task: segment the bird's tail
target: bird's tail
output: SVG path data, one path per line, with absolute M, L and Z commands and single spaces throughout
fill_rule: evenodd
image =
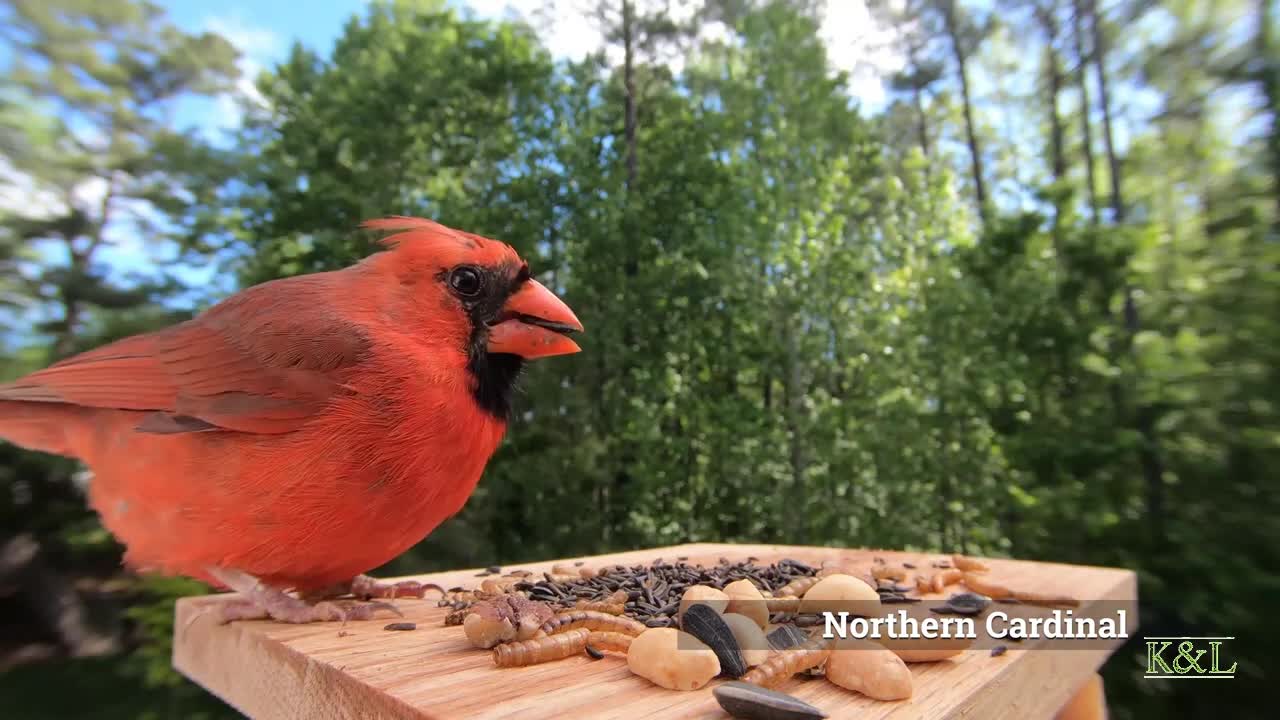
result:
M 60 403 L 34 402 L 15 400 L 0 400 L 0 438 L 27 449 L 72 457 L 77 456 L 69 432 L 80 421 L 81 408 Z

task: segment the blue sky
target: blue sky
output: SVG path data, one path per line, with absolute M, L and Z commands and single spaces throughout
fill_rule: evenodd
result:
M 240 66 L 247 76 L 241 86 L 246 89 L 256 71 L 283 59 L 295 40 L 325 55 L 340 34 L 344 25 L 353 14 L 363 14 L 368 3 L 364 0 L 311 0 L 304 5 L 286 2 L 219 2 L 215 0 L 175 0 L 162 3 L 173 22 L 189 32 L 215 31 L 232 41 L 245 54 Z M 228 101 L 199 100 L 187 103 L 175 120 L 181 125 L 210 129 L 234 126 L 236 118 Z

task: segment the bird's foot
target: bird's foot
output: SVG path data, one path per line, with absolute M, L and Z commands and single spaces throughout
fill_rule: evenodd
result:
M 350 596 L 365 600 L 377 598 L 393 599 L 400 598 L 424 598 L 427 590 L 436 590 L 443 596 L 444 590 L 441 586 L 434 584 L 426 584 L 413 581 L 402 581 L 394 583 L 381 582 L 367 575 L 360 575 L 347 582 L 338 584 L 324 589 L 310 591 L 301 595 L 306 600 L 314 602 Z
M 239 620 L 272 619 L 282 623 L 301 624 L 317 622 L 363 620 L 372 619 L 379 610 L 385 610 L 403 618 L 399 609 L 389 603 L 377 601 L 339 604 L 331 601 L 326 601 L 310 604 L 287 595 L 283 595 L 284 602 L 277 600 L 264 605 L 249 599 L 242 598 L 222 604 L 221 624 Z
M 424 598 L 427 590 L 435 590 L 444 595 L 444 589 L 436 584 L 426 584 L 414 581 L 403 581 L 392 583 L 385 583 L 377 580 L 367 575 L 359 575 L 350 582 L 350 595 L 363 599 L 382 598 L 394 599 L 400 597 Z
M 239 593 L 241 597 L 222 603 L 221 622 L 225 624 L 236 620 L 271 619 L 281 622 L 295 624 L 334 621 L 365 620 L 372 619 L 378 610 L 385 610 L 403 618 L 403 613 L 392 604 L 384 602 L 362 602 L 340 603 L 329 601 L 311 602 L 289 595 L 280 589 L 265 585 L 252 576 L 236 571 L 217 569 L 211 570 L 220 581 Z

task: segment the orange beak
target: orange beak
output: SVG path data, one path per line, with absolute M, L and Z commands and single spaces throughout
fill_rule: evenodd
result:
M 530 278 L 506 303 L 501 314 L 502 321 L 490 327 L 487 346 L 489 352 L 511 354 L 530 359 L 577 353 L 581 349 L 567 334 L 571 332 L 581 332 L 584 328 L 569 307 L 559 298 L 538 282 Z

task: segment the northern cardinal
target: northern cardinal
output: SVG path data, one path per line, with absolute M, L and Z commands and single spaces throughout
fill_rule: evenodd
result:
M 387 248 L 346 269 L 270 281 L 241 291 L 185 323 L 109 343 L 0 386 L 0 436 L 26 448 L 79 458 L 93 472 L 88 499 L 107 529 L 126 546 L 125 565 L 136 570 L 191 577 L 241 594 L 224 608 L 223 620 L 268 617 L 294 623 L 369 617 L 386 603 L 361 601 L 345 609 L 329 600 L 348 593 L 368 598 L 421 593 L 421 586 L 383 584 L 364 574 L 409 549 L 464 506 L 506 431 L 512 388 L 525 361 L 580 351 L 568 334 L 584 329 L 569 307 L 530 276 L 529 267 L 509 245 L 422 219 L 398 216 L 365 222 L 362 227 L 396 232 L 382 241 Z

